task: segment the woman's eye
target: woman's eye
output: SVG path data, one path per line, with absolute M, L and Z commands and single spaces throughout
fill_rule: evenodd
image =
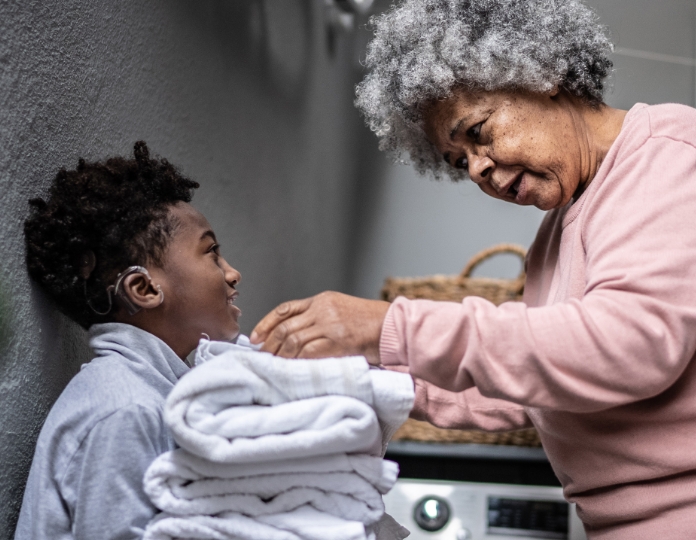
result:
M 220 251 L 220 245 L 218 244 L 213 244 L 209 249 L 209 251 L 217 256 L 219 255 Z
M 462 157 L 458 159 L 457 159 L 454 164 L 455 168 L 460 169 L 468 169 L 468 161 L 466 157 Z
M 482 121 L 472 127 L 468 130 L 468 134 L 472 139 L 476 140 L 479 138 L 481 130 L 482 125 Z

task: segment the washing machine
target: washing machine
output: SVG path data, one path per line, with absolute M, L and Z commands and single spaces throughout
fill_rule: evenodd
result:
M 586 540 L 586 534 L 573 506 L 564 500 L 561 488 L 541 448 L 498 447 L 483 445 L 446 445 L 401 442 L 391 444 L 386 458 L 399 462 L 401 469 L 400 478 L 392 490 L 384 498 L 387 512 L 411 531 L 410 540 L 488 540 L 537 539 Z

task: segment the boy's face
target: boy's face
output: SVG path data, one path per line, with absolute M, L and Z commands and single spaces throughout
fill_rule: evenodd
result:
M 238 318 L 242 311 L 233 303 L 238 294 L 235 288 L 241 279 L 241 274 L 227 263 L 220 253 L 214 232 L 206 218 L 188 203 L 178 203 L 170 208 L 170 216 L 179 223 L 167 247 L 163 268 L 151 268 L 153 282 L 160 284 L 164 293 L 164 301 L 161 307 L 164 321 L 169 327 L 167 334 L 182 347 L 193 350 L 204 332 L 213 340 L 230 341 L 239 334 Z

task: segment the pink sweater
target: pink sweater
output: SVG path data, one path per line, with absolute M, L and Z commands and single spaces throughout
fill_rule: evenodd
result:
M 621 132 L 588 188 L 574 204 L 548 212 L 528 256 L 528 275 L 523 303 L 507 303 L 497 307 L 480 298 L 468 297 L 461 304 L 399 298 L 391 305 L 383 327 L 379 351 L 383 365 L 410 372 L 417 382 L 417 401 L 413 416 L 446 427 L 510 430 L 535 425 L 568 500 L 576 503 L 591 540 L 696 539 L 696 339 L 696 109 L 672 104 L 655 106 L 635 105 L 627 115 Z

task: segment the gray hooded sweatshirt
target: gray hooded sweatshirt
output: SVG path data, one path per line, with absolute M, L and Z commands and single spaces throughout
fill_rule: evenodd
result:
M 190 369 L 163 341 L 151 334 L 127 324 L 108 323 L 91 326 L 90 344 L 96 356 L 68 384 L 49 413 L 39 437 L 26 488 L 15 536 L 16 540 L 36 540 L 40 539 L 121 540 L 141 538 L 148 523 L 157 512 L 143 491 L 143 474 L 158 455 L 175 448 L 175 443 L 162 417 L 165 400 L 173 386 Z

